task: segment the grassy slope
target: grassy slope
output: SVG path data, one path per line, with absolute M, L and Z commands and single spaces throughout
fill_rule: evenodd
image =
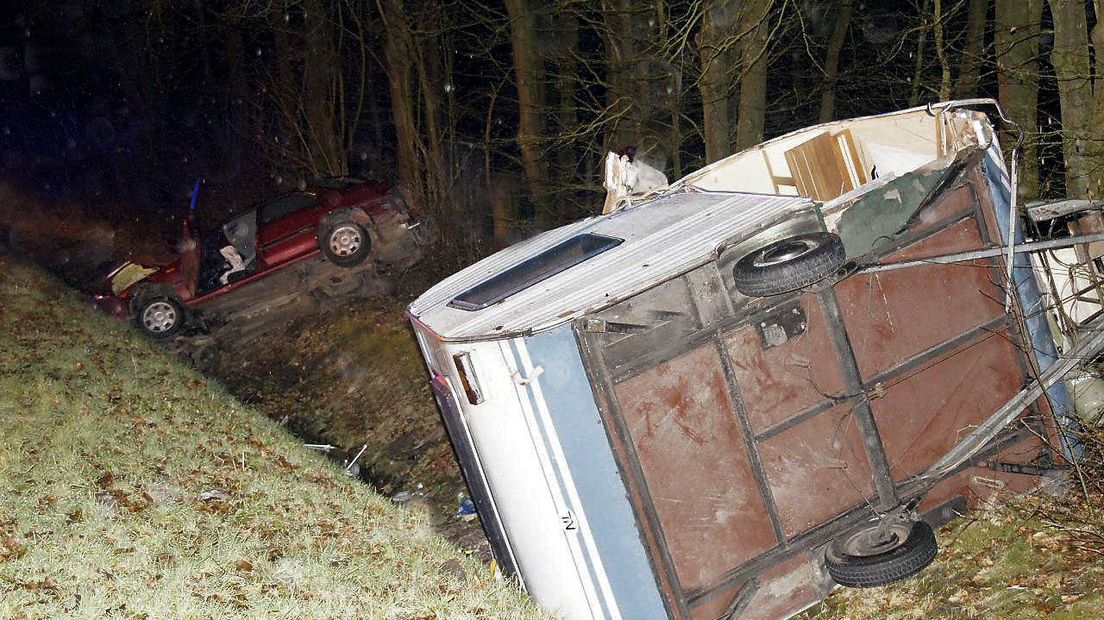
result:
M 363 485 L 345 478 L 320 456 L 306 452 L 283 429 L 230 397 L 222 388 L 141 340 L 128 326 L 93 312 L 87 303 L 45 275 L 0 255 L 0 520 L 0 617 L 220 617 L 520 618 L 540 616 L 514 588 L 488 578 L 485 566 L 462 556 L 432 532 L 419 513 L 397 509 Z M 219 490 L 227 499 L 200 500 L 201 492 Z
M 456 510 L 456 494 L 465 490 L 428 384 L 425 367 L 413 335 L 403 315 L 403 304 L 395 301 L 377 301 L 344 308 L 340 312 L 306 318 L 291 333 L 266 339 L 266 347 L 222 354 L 210 371 L 225 381 L 230 389 L 275 420 L 285 422 L 308 437 L 356 452 L 364 442 L 369 446 L 360 462 L 367 467 L 368 476 L 386 493 L 417 490 L 417 483 L 439 505 L 441 514 Z

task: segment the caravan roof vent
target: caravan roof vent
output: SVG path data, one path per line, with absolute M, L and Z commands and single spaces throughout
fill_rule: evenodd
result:
M 473 311 L 485 308 L 621 244 L 623 239 L 590 233 L 572 237 L 466 290 L 451 300 L 448 305 L 463 310 Z

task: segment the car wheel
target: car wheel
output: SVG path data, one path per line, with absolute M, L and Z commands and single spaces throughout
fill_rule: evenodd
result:
M 936 556 L 938 547 L 933 530 L 925 521 L 896 523 L 884 530 L 875 525 L 858 530 L 831 543 L 825 551 L 825 564 L 829 573 L 838 584 L 849 587 L 864 588 L 880 586 L 908 578 L 918 573 L 932 562 Z
M 350 219 L 344 218 L 326 225 L 319 237 L 320 249 L 329 261 L 340 266 L 351 266 L 359 264 L 366 259 L 371 249 L 371 240 L 367 232 L 361 225 Z
M 175 298 L 163 295 L 156 295 L 141 300 L 138 306 L 135 319 L 138 326 L 143 332 L 152 337 L 160 339 L 171 337 L 180 331 L 185 322 L 185 313 L 184 306 Z
M 755 251 L 740 259 L 733 268 L 734 285 L 739 292 L 750 297 L 763 297 L 790 292 L 815 284 L 840 269 L 846 258 L 842 240 L 835 234 L 823 232 L 798 235 L 777 241 Z

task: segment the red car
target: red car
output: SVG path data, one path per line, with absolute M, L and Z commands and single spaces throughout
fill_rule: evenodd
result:
M 266 277 L 283 268 L 321 253 L 328 261 L 343 267 L 356 267 L 373 253 L 373 241 L 380 238 L 382 229 L 407 228 L 407 216 L 399 200 L 382 184 L 343 178 L 316 181 L 305 191 L 288 194 L 272 200 L 225 223 L 217 229 L 200 234 L 193 232 L 190 217 L 185 219 L 180 256 L 171 264 L 148 268 L 129 261 L 119 266 L 107 275 L 103 292 L 93 297 L 103 310 L 121 318 L 133 318 L 138 327 L 153 338 L 167 338 L 179 332 L 188 318 L 189 310 L 234 290 Z

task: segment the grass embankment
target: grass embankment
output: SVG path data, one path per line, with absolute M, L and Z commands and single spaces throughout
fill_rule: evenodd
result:
M 284 429 L 236 400 L 220 387 L 142 340 L 129 326 L 94 312 L 88 303 L 39 271 L 0 256 L 0 617 L 210 617 L 521 618 L 541 616 L 511 585 L 490 579 L 484 566 L 466 557 L 433 533 L 420 513 L 397 508 L 362 484 L 344 477 L 327 459 L 304 450 Z
M 286 424 L 307 438 L 341 447 L 344 455 L 354 455 L 364 443 L 369 446 L 359 461 L 366 469 L 367 476 L 385 495 L 400 491 L 426 493 L 437 506 L 436 514 L 440 519 L 456 510 L 456 495 L 465 489 L 428 384 L 426 370 L 412 332 L 403 315 L 404 303 L 392 300 L 375 300 L 323 315 L 307 317 L 287 333 L 266 336 L 266 347 L 222 351 L 209 371 L 224 381 L 230 390 L 272 418 Z

